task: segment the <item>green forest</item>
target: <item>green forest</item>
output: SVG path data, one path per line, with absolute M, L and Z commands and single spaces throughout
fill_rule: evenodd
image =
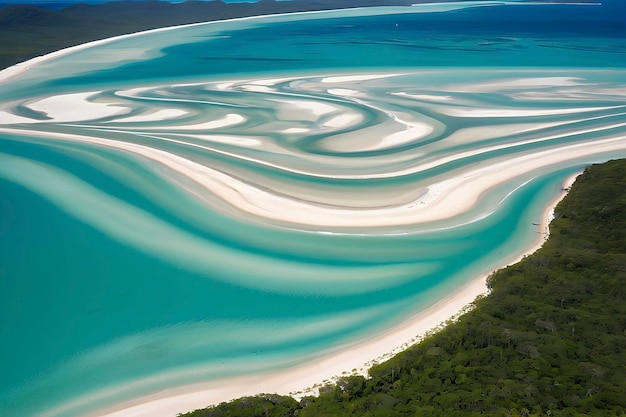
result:
M 313 416 L 390 416 L 625 416 L 626 410 L 626 160 L 616 160 L 588 167 L 556 209 L 549 239 L 541 249 L 516 264 L 496 272 L 488 278 L 489 295 L 476 300 L 472 310 L 412 347 L 389 360 L 370 369 L 368 378 L 353 376 L 342 378 L 335 384 L 324 386 L 317 397 L 310 396 L 298 401 L 290 397 L 268 394 L 248 397 L 181 415 L 186 417 L 249 416 L 269 417 L 290 416 L 306 417 Z

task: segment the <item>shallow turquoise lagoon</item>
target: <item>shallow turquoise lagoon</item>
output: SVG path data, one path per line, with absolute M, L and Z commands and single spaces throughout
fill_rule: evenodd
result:
M 621 5 L 541 5 L 495 2 L 472 2 L 402 8 L 392 7 L 265 17 L 182 27 L 121 38 L 56 55 L 0 83 L 0 415 L 73 417 L 170 387 L 288 367 L 318 358 L 339 346 L 374 335 L 427 308 L 469 282 L 523 254 L 543 237 L 542 216 L 566 179 L 589 164 L 626 156 L 626 40 Z

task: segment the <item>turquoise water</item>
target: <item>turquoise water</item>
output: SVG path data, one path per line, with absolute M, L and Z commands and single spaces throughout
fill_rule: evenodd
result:
M 626 156 L 626 41 L 620 6 L 522 5 L 488 2 L 489 7 L 462 7 L 456 4 L 357 10 L 268 17 L 192 26 L 123 38 L 49 59 L 0 84 L 0 415 L 29 416 L 73 416 L 170 387 L 291 366 L 318 357 L 330 349 L 376 333 L 437 302 L 458 287 L 526 251 L 543 231 L 536 224 L 566 178 L 590 163 Z

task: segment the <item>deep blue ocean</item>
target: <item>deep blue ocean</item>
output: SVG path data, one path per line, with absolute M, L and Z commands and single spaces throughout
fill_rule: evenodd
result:
M 0 415 L 73 417 L 164 389 L 204 381 L 285 368 L 321 357 L 326 352 L 376 334 L 435 304 L 451 292 L 520 256 L 545 236 L 540 220 L 566 178 L 592 164 L 626 156 L 626 7 L 617 0 L 594 5 L 532 4 L 490 1 L 283 15 L 201 24 L 123 37 L 47 59 L 0 83 Z

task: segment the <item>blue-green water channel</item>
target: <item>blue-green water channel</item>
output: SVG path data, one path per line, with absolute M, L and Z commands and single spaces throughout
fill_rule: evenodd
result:
M 523 5 L 499 2 L 380 8 L 255 18 L 184 27 L 121 38 L 48 59 L 0 84 L 0 416 L 73 416 L 175 386 L 292 366 L 315 358 L 329 349 L 370 336 L 436 303 L 461 286 L 531 248 L 544 230 L 537 225 L 566 178 L 589 164 L 626 156 L 626 39 L 621 5 Z

